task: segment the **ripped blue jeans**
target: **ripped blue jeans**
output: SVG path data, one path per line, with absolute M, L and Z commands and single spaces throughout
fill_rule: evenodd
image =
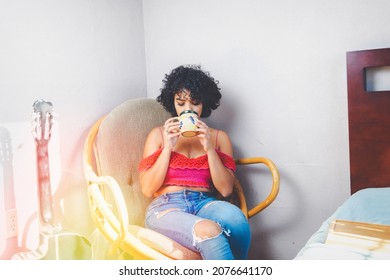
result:
M 248 221 L 240 209 L 229 202 L 218 200 L 214 197 L 212 193 L 186 190 L 164 194 L 154 199 L 147 209 L 146 214 L 145 226 L 169 237 L 184 246 L 192 250 L 200 252 L 203 259 L 225 260 L 238 259 L 246 259 L 250 243 L 250 227 Z M 196 223 L 209 219 L 218 225 L 219 233 L 214 236 L 197 236 Z

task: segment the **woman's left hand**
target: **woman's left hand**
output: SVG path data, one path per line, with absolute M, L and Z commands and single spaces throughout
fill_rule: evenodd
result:
M 198 126 L 197 132 L 198 130 L 198 138 L 204 149 L 206 153 L 211 149 L 213 148 L 212 145 L 210 134 L 210 130 L 206 123 L 199 119 L 197 119 L 196 121 L 196 125 Z

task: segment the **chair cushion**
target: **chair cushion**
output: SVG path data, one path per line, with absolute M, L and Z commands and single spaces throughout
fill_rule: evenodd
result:
M 138 165 L 142 157 L 143 153 L 145 139 L 152 128 L 163 124 L 170 116 L 156 100 L 152 99 L 143 98 L 141 99 L 134 99 L 126 101 L 111 111 L 106 117 L 100 126 L 98 135 L 96 141 L 96 150 L 98 155 L 97 162 L 99 175 L 108 175 L 113 177 L 121 187 L 122 192 L 127 205 L 129 216 L 129 223 L 143 226 L 145 209 L 150 202 L 142 193 L 139 183 Z

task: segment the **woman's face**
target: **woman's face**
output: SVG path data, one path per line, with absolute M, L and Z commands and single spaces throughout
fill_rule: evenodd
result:
M 177 93 L 174 97 L 174 102 L 176 111 L 178 116 L 180 116 L 180 113 L 186 110 L 192 110 L 198 113 L 199 118 L 200 117 L 202 112 L 203 105 L 199 101 L 193 100 L 192 100 L 190 96 L 190 92 L 188 90 L 184 90 L 182 91 Z

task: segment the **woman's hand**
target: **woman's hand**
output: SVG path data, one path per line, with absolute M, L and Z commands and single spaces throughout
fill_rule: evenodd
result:
M 179 123 L 177 119 L 178 118 L 172 117 L 174 118 L 170 118 L 165 122 L 164 127 L 163 135 L 164 139 L 164 147 L 170 148 L 172 150 L 176 143 L 179 137 L 180 133 Z
M 213 147 L 210 135 L 210 131 L 206 123 L 199 119 L 197 119 L 196 121 L 196 125 L 198 126 L 197 132 L 198 130 L 198 138 L 204 149 L 206 153 L 211 149 L 213 149 Z

